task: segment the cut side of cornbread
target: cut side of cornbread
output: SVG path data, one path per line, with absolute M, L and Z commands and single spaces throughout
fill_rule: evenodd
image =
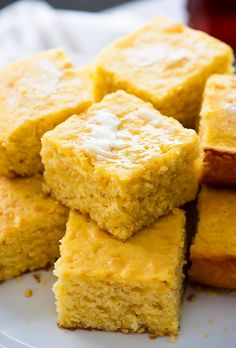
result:
M 45 171 L 44 177 L 48 190 L 60 201 L 67 206 L 89 214 L 101 227 L 120 239 L 125 240 L 143 227 L 151 224 L 154 220 L 195 197 L 197 186 L 198 135 L 192 130 L 184 129 L 181 124 L 172 118 L 163 116 L 148 103 L 123 91 L 118 91 L 105 97 L 103 101 L 90 107 L 86 112 L 73 116 L 68 120 L 43 136 L 41 153 Z
M 54 286 L 54 291 L 56 295 L 58 318 L 58 322 L 61 327 L 72 329 L 76 328 L 95 329 L 108 331 L 137 332 L 147 332 L 157 335 L 169 334 L 174 335 L 178 333 L 181 302 L 183 274 L 182 270 L 184 261 L 185 222 L 184 211 L 176 209 L 166 217 L 161 218 L 151 226 L 141 231 L 124 243 L 114 238 L 99 228 L 96 223 L 86 216 L 75 211 L 71 211 L 67 227 L 67 231 L 61 246 L 61 257 L 56 263 L 55 273 L 58 279 Z
M 190 257 L 192 264 L 189 274 L 191 279 L 195 282 L 205 285 L 232 289 L 236 289 L 236 191 L 225 189 L 216 189 L 211 187 L 203 186 L 200 195 L 198 204 L 199 216 L 199 220 L 197 233 L 191 249 L 191 253 Z
M 202 182 L 210 184 L 225 184 L 236 185 L 236 76 L 232 75 L 213 75 L 208 80 L 205 88 L 202 109 L 200 115 L 200 129 L 201 145 L 203 152 L 203 165 Z
M 12 180 L 2 177 L 0 179 L 0 217 L 0 281 L 19 275 L 24 272 L 42 268 L 53 263 L 59 255 L 59 241 L 63 236 L 65 232 L 65 226 L 68 215 L 68 209 L 62 206 L 51 198 L 44 196 L 42 189 L 42 176 L 28 178 L 23 178 Z
M 157 17 L 138 30 L 127 35 L 113 43 L 103 51 L 97 58 L 94 79 L 94 91 L 95 97 L 98 101 L 106 94 L 122 89 L 152 103 L 161 113 L 174 117 L 187 127 L 194 127 L 200 108 L 202 94 L 206 80 L 212 73 L 229 73 L 232 69 L 233 53 L 230 47 L 205 33 L 191 29 L 168 18 L 162 17 Z
M 18 174 L 24 176 L 32 175 L 43 170 L 39 152 L 41 148 L 40 138 L 46 131 L 50 130 L 73 114 L 84 110 L 91 104 L 93 99 L 90 92 L 86 87 L 86 85 L 79 73 L 75 71 L 71 62 L 66 53 L 60 49 L 55 49 L 40 53 L 32 57 L 11 64 L 0 70 L 0 174 L 12 177 Z

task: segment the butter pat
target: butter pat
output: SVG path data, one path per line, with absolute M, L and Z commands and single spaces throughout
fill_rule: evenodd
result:
M 90 131 L 89 135 L 85 139 L 84 137 L 84 142 L 80 149 L 84 150 L 88 154 L 99 155 L 103 156 L 114 157 L 112 150 L 126 147 L 131 145 L 123 138 L 127 138 L 127 134 L 125 134 L 117 129 L 122 121 L 115 115 L 109 112 L 105 111 L 99 111 L 88 121 L 88 127 Z

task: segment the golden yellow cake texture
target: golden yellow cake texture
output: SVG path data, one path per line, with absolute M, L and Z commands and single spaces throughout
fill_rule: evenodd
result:
M 41 153 L 45 171 L 44 176 L 47 187 L 57 199 L 70 208 L 78 209 L 83 213 L 87 213 L 103 228 L 118 238 L 125 240 L 143 227 L 152 223 L 155 219 L 188 201 L 192 200 L 195 196 L 197 188 L 197 179 L 198 137 L 194 130 L 184 129 L 180 123 L 172 118 L 163 116 L 149 103 L 145 103 L 140 99 L 123 91 L 118 91 L 105 97 L 102 102 L 93 105 L 85 112 L 71 118 L 43 136 Z
M 0 174 L 13 177 L 17 174 L 24 176 L 32 175 L 43 170 L 40 155 L 40 150 L 41 146 L 40 139 L 44 132 L 50 130 L 73 114 L 85 110 L 92 102 L 92 97 L 83 80 L 74 69 L 72 64 L 66 53 L 60 49 L 53 49 L 11 64 L 0 70 Z
M 191 29 L 171 19 L 163 17 L 157 17 L 141 28 L 127 35 L 113 43 L 101 52 L 96 61 L 96 67 L 94 87 L 95 99 L 99 100 L 106 94 L 122 89 L 152 103 L 162 114 L 174 117 L 187 127 L 194 127 L 200 108 L 202 94 L 206 80 L 212 73 L 228 73 L 232 71 L 233 51 L 228 45 L 202 32 Z
M 202 109 L 200 115 L 200 129 L 201 145 L 203 153 L 203 165 L 202 180 L 204 183 L 215 184 L 223 184 L 236 185 L 236 75 L 213 75 L 208 80 L 205 88 Z
M 65 226 L 68 215 L 68 209 L 62 206 L 51 198 L 44 196 L 42 189 L 42 176 L 37 176 L 30 178 L 20 178 L 12 180 L 2 177 L 0 179 L 0 217 L 0 281 L 19 275 L 24 272 L 42 268 L 53 263 L 59 255 L 59 241 L 63 236 L 65 232 Z
M 161 218 L 151 226 L 134 235 L 125 243 L 114 238 L 99 228 L 96 223 L 87 216 L 75 211 L 71 211 L 67 227 L 67 231 L 61 246 L 61 258 L 56 262 L 55 273 L 58 279 L 54 286 L 54 291 L 56 295 L 58 318 L 59 326 L 70 329 L 78 328 L 106 330 L 104 331 L 141 332 L 146 331 L 155 335 L 178 334 L 182 289 L 185 233 L 184 229 L 185 221 L 184 212 L 176 209 L 166 217 Z
M 195 239 L 191 247 L 191 252 L 190 257 L 192 264 L 189 274 L 191 279 L 195 282 L 205 285 L 232 289 L 236 289 L 236 191 L 228 189 L 219 188 L 217 189 L 209 186 L 202 186 L 198 204 L 199 216 L 199 220 L 197 232 Z
M 91 62 L 81 67 L 77 70 L 79 75 L 84 82 L 86 86 L 86 88 L 90 93 L 91 97 L 94 98 L 94 76 L 95 66 L 94 62 Z

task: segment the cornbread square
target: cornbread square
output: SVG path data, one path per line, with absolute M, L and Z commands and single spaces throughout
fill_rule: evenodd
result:
M 71 62 L 66 53 L 60 49 L 53 49 L 11 64 L 0 70 L 0 174 L 12 177 L 18 174 L 22 176 L 29 176 L 41 171 L 43 168 L 40 157 L 40 152 L 41 146 L 40 139 L 44 132 L 50 130 L 73 114 L 84 110 L 91 104 L 93 99 L 91 93 L 86 87 L 85 83 L 79 73 L 75 71 Z
M 119 239 L 125 240 L 143 227 L 151 224 L 154 220 L 195 197 L 197 186 L 197 175 L 198 137 L 194 130 L 184 129 L 180 123 L 172 118 L 161 115 L 152 105 L 122 91 L 118 91 L 105 97 L 102 102 L 93 105 L 85 112 L 77 116 L 73 116 L 68 120 L 43 136 L 42 141 L 42 158 L 45 168 L 44 176 L 47 188 L 57 199 L 70 208 L 78 209 L 83 213 L 87 213 L 103 228 Z
M 37 176 L 30 178 L 20 178 L 12 180 L 2 177 L 0 179 L 0 217 L 0 281 L 19 275 L 24 272 L 39 269 L 53 263 L 59 255 L 59 241 L 63 236 L 65 232 L 65 226 L 68 215 L 68 209 L 62 206 L 51 198 L 44 196 L 42 189 L 42 176 Z
M 171 19 L 163 17 L 157 17 L 141 28 L 127 35 L 108 46 L 97 58 L 94 87 L 95 100 L 99 100 L 106 94 L 122 89 L 152 103 L 161 113 L 176 118 L 186 127 L 194 127 L 200 108 L 202 94 L 205 82 L 212 73 L 227 73 L 232 71 L 233 53 L 230 47 L 205 33 L 191 29 Z
M 56 262 L 55 273 L 58 279 L 54 286 L 54 291 L 56 295 L 58 318 L 59 325 L 65 328 L 89 328 L 110 331 L 121 331 L 125 333 L 142 332 L 146 331 L 155 335 L 164 335 L 169 334 L 174 335 L 178 333 L 181 302 L 183 274 L 185 230 L 184 231 L 185 217 L 182 210 L 176 209 L 166 217 L 161 218 L 151 226 L 137 233 L 125 243 L 114 238 L 99 228 L 96 223 L 87 217 L 75 211 L 70 213 L 66 234 L 61 244 L 61 258 Z
M 204 183 L 215 184 L 227 184 L 236 185 L 236 75 L 213 75 L 208 79 L 204 93 L 203 105 L 200 116 L 200 129 L 201 145 L 203 152 L 203 165 L 202 180 Z
M 232 289 L 236 289 L 236 191 L 228 189 L 217 189 L 203 185 L 200 195 L 198 204 L 199 216 L 199 220 L 197 232 L 195 239 L 191 247 L 191 253 L 190 257 L 192 264 L 190 271 L 190 278 L 195 282 L 205 285 Z

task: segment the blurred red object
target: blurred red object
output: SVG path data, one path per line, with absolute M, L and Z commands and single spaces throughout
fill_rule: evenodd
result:
M 188 24 L 190 27 L 204 31 L 217 38 L 227 43 L 236 49 L 236 0 L 188 0 L 187 4 L 188 16 Z

